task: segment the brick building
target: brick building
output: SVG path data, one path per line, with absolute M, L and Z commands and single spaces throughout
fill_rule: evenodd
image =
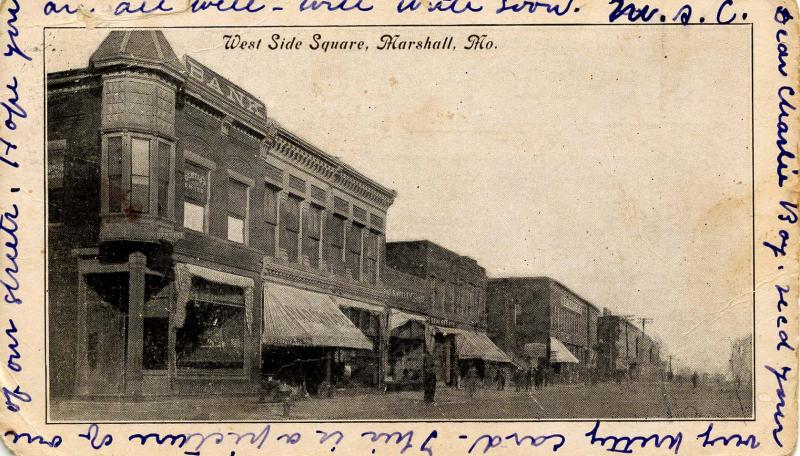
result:
M 437 376 L 439 380 L 451 385 L 457 385 L 470 367 L 475 366 L 482 377 L 494 378 L 495 368 L 507 366 L 510 360 L 486 335 L 486 271 L 474 259 L 458 254 L 427 240 L 419 241 L 391 242 L 386 244 L 386 285 L 389 290 L 389 305 L 395 317 L 393 337 L 407 325 L 415 325 L 424 329 L 417 332 L 417 347 L 422 347 L 433 354 L 438 369 Z M 395 353 L 394 360 L 405 362 L 403 353 Z M 413 358 L 418 359 L 418 351 Z
M 192 394 L 255 391 L 262 375 L 271 375 L 313 389 L 324 381 L 342 384 L 375 384 L 381 381 L 386 364 L 387 317 L 382 276 L 386 212 L 396 194 L 268 118 L 265 104 L 244 89 L 189 56 L 179 60 L 161 31 L 112 31 L 90 58 L 88 67 L 47 75 L 48 175 L 49 340 L 50 386 L 53 396 L 88 395 Z
M 661 357 L 659 344 L 648 334 L 625 317 L 605 313 L 598 319 L 599 359 L 599 369 L 604 376 L 613 375 L 626 375 L 632 377 L 659 378 L 664 371 L 664 367 Z
M 487 306 L 488 324 L 494 341 L 515 357 L 516 363 L 524 367 L 530 364 L 550 364 L 560 373 L 571 376 L 584 374 L 597 366 L 596 356 L 598 308 L 559 282 L 549 277 L 515 277 L 490 279 L 487 288 Z

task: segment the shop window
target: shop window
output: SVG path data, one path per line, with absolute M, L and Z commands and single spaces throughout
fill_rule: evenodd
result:
M 150 190 L 150 141 L 145 139 L 137 138 L 132 138 L 131 145 L 131 176 L 130 187 L 131 191 L 130 202 L 130 210 L 134 212 L 149 212 Z
M 227 208 L 228 212 L 227 221 L 227 238 L 232 241 L 245 244 L 247 239 L 248 199 L 249 189 L 247 185 L 233 179 L 228 179 L 228 204 Z
M 319 268 L 320 258 L 321 226 L 322 209 L 315 205 L 311 205 L 305 214 L 304 237 L 303 253 L 305 257 L 309 259 L 310 265 L 315 268 Z
M 180 369 L 242 369 L 244 365 L 244 345 L 245 323 L 244 293 L 241 288 L 208 282 L 194 278 L 192 290 L 194 299 L 187 303 L 186 315 L 183 327 L 176 330 L 176 366 Z
M 196 231 L 207 232 L 207 219 L 209 184 L 209 171 L 206 169 L 187 162 L 185 167 L 184 176 L 184 199 L 183 226 Z
M 123 161 L 123 140 L 122 136 L 112 136 L 107 138 L 107 164 L 108 186 L 108 208 L 109 212 L 114 213 L 121 212 L 125 193 L 122 187 Z
M 332 263 L 334 273 L 340 276 L 344 275 L 343 263 L 344 245 L 344 218 L 334 214 L 330 219 L 330 222 L 326 233 L 330 243 L 330 252 L 329 259 Z
M 63 205 L 65 165 L 65 141 L 50 141 L 48 144 L 48 219 L 49 223 L 59 223 L 63 221 Z
M 352 273 L 352 277 L 356 280 L 361 280 L 361 267 L 362 245 L 362 235 L 363 227 L 355 223 L 352 223 L 348 232 L 347 243 L 348 252 L 347 259 L 347 266 Z
M 265 220 L 264 247 L 270 256 L 274 255 L 276 245 L 278 218 L 278 207 L 279 189 L 270 185 L 266 185 L 264 197 L 264 216 Z
M 143 319 L 143 368 L 151 370 L 166 370 L 168 362 L 168 347 L 169 319 L 165 317 L 147 317 Z
M 298 263 L 299 257 L 298 246 L 300 230 L 300 207 L 301 199 L 293 195 L 289 195 L 285 204 L 282 205 L 281 218 L 281 223 L 283 226 L 283 232 L 280 240 L 281 248 L 286 251 L 289 262 Z

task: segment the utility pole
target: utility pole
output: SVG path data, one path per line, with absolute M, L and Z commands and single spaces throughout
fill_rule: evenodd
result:
M 628 331 L 628 327 L 629 321 L 627 319 L 632 318 L 637 316 L 633 314 L 627 314 L 618 316 L 625 322 L 624 332 L 625 334 L 625 362 L 628 363 L 630 358 L 629 354 Z
M 645 329 L 646 323 L 649 323 L 655 321 L 651 318 L 644 317 L 640 317 L 639 319 L 641 323 L 642 329 L 642 334 L 645 335 Z

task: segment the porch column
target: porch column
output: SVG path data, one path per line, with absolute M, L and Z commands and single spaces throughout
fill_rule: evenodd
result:
M 443 346 L 444 353 L 443 354 L 443 374 L 444 380 L 446 385 L 451 385 L 453 376 L 451 363 L 452 361 L 451 356 L 451 352 L 453 349 L 451 342 L 452 335 L 445 338 Z M 460 386 L 457 381 L 456 382 L 456 386 Z
M 328 384 L 332 386 L 332 372 L 333 354 L 334 348 L 329 348 L 331 349 L 326 350 L 325 357 L 325 379 Z
M 388 354 L 390 338 L 389 319 L 390 314 L 387 312 L 378 313 L 378 341 L 379 339 L 378 348 L 378 378 L 377 385 L 379 388 L 383 388 L 386 374 L 388 371 Z
M 130 395 L 140 395 L 143 375 L 142 369 L 143 365 L 143 320 L 145 289 L 145 278 L 146 258 L 141 252 L 134 252 L 129 257 L 129 290 L 127 324 L 127 342 L 125 382 L 125 394 Z
M 77 323 L 76 354 L 76 367 L 75 388 L 78 395 L 88 395 L 88 339 L 87 316 L 88 314 L 86 292 L 86 278 L 82 270 L 79 265 L 79 272 L 77 304 Z

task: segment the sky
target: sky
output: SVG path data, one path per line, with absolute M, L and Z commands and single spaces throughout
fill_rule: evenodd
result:
M 274 33 L 309 41 L 315 32 L 327 39 L 363 39 L 373 48 L 383 33 L 397 33 L 412 40 L 453 35 L 458 45 L 471 33 L 487 33 L 498 48 L 492 51 L 393 52 L 372 50 L 366 52 L 272 51 L 225 51 L 222 35 L 231 30 L 165 30 L 165 34 L 179 56 L 187 53 L 259 97 L 266 105 L 270 117 L 399 194 L 387 217 L 387 240 L 428 239 L 480 262 L 490 277 L 551 276 L 603 309 L 653 319 L 646 331 L 661 340 L 676 366 L 724 372 L 731 340 L 752 331 L 752 270 L 749 33 L 745 28 L 689 27 L 616 27 L 594 27 L 550 27 L 333 29 L 273 28 L 241 30 L 244 38 L 269 40 Z M 49 30 L 47 71 L 83 67 L 108 31 Z

